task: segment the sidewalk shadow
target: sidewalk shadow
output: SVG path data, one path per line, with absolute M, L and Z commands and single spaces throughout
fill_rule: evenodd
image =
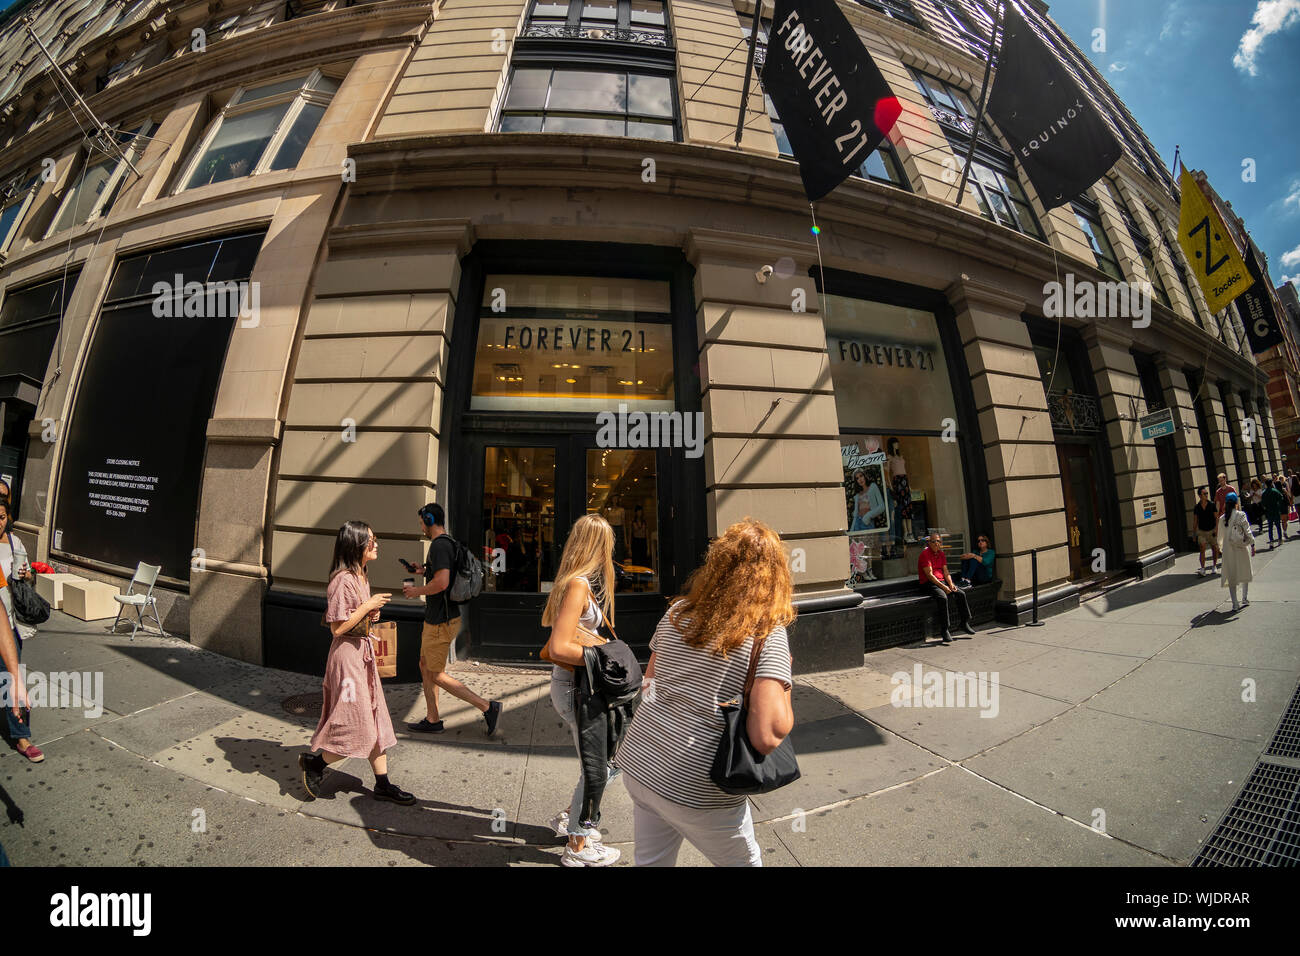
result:
M 421 797 L 420 787 L 407 780 L 404 786 L 418 797 L 415 805 L 403 806 L 374 799 L 369 767 L 354 760 L 324 774 L 321 795 L 314 801 L 304 801 L 297 757 L 307 749 L 263 738 L 245 739 L 222 737 L 215 740 L 234 772 L 263 775 L 277 784 L 281 795 L 303 800 L 305 810 L 312 804 L 345 797 L 375 845 L 401 850 L 416 861 L 432 865 L 465 862 L 446 858 L 453 844 L 463 844 L 467 853 L 478 842 L 489 855 L 522 862 L 554 863 L 556 858 L 540 848 L 556 842 L 552 829 L 506 819 L 504 810 L 449 803 Z M 355 766 L 365 779 L 342 768 Z M 336 820 L 332 813 L 323 817 Z
M 1221 611 L 1215 608 L 1196 616 L 1191 622 L 1191 628 L 1197 628 L 1211 626 L 1219 626 L 1234 621 L 1240 613 L 1238 609 L 1232 609 Z
M 1169 596 L 1193 587 L 1208 580 L 1194 573 L 1167 573 L 1155 578 L 1136 582 L 1120 588 L 1091 601 L 1085 602 L 1083 606 L 1099 616 L 1097 605 L 1104 604 L 1104 611 L 1111 611 Z

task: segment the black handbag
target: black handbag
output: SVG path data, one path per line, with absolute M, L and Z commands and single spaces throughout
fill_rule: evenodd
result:
M 801 774 L 793 747 L 788 736 L 769 754 L 761 755 L 754 749 L 747 736 L 748 697 L 755 677 L 756 666 L 765 638 L 753 644 L 745 683 L 740 698 L 719 706 L 725 722 L 725 727 L 711 771 L 711 779 L 723 791 L 731 794 L 746 795 L 769 792 L 785 786 L 800 778 Z

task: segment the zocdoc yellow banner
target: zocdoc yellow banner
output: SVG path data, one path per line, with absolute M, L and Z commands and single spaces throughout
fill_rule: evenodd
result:
M 1184 169 L 1180 180 L 1181 206 L 1179 242 L 1204 293 L 1211 313 L 1218 313 L 1251 287 L 1253 280 L 1223 220 L 1190 171 Z

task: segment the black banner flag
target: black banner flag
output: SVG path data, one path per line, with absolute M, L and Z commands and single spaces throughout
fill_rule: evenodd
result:
M 1248 273 L 1254 281 L 1253 285 L 1239 296 L 1236 303 L 1242 318 L 1252 352 L 1258 355 L 1285 341 L 1284 336 L 1279 326 L 1277 314 L 1271 293 L 1271 288 L 1259 263 L 1254 249 L 1248 242 L 1244 257 Z
M 987 112 L 1011 145 L 1047 210 L 1072 201 L 1101 178 L 1120 158 L 1123 150 L 1100 113 L 1052 51 L 1008 0 L 1005 31 Z
M 899 117 L 902 108 L 848 20 L 832 0 L 778 0 L 762 76 L 764 90 L 772 99 L 792 147 L 810 201 L 820 200 L 856 171 L 882 141 Z

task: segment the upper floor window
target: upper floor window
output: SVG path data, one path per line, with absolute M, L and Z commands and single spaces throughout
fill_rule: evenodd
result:
M 636 137 L 673 141 L 677 139 L 676 100 L 672 75 L 594 65 L 589 68 L 523 64 L 514 68 L 498 125 L 500 132 L 557 132 Z
M 989 42 L 983 33 L 974 24 L 956 0 L 934 0 L 934 5 L 952 30 L 965 44 L 972 55 L 982 60 L 987 60 L 989 56 Z M 996 55 L 993 62 L 996 66 Z
M 912 70 L 914 83 L 942 128 L 950 138 L 955 134 L 961 137 L 969 137 L 975 134 L 975 120 L 978 114 L 977 108 L 965 92 L 931 75 Z M 997 147 L 1001 147 L 986 117 L 981 124 L 978 136 L 980 140 Z
M 40 174 L 30 176 L 25 180 L 20 176 L 9 182 L 0 193 L 0 261 L 9 249 L 34 198 L 40 181 Z
M 1087 197 L 1080 197 L 1072 203 L 1072 208 L 1078 223 L 1090 245 L 1099 268 L 1115 280 L 1124 281 L 1123 271 L 1102 223 L 1098 206 Z
M 131 165 L 140 159 L 153 124 L 147 121 L 139 126 L 116 133 L 115 148 L 107 152 L 97 147 L 90 148 L 81 159 L 81 168 L 66 190 L 48 235 L 107 215 L 131 172 Z
M 665 0 L 533 0 L 523 38 L 589 39 L 633 42 L 656 46 L 668 46 L 669 35 Z
M 1199 319 L 1199 313 L 1196 300 L 1189 282 L 1187 272 L 1180 253 L 1170 241 L 1165 231 L 1162 227 L 1160 218 L 1154 210 L 1148 207 L 1148 212 L 1155 225 L 1161 241 L 1183 288 L 1193 316 Z
M 984 217 L 1032 237 L 1043 240 L 1043 232 L 1030 203 L 1014 172 L 1010 169 L 999 165 L 990 159 L 980 159 L 978 155 L 971 163 L 968 190 L 975 199 Z
M 911 24 L 919 26 L 920 22 L 909 0 L 857 0 L 858 5 L 874 10 L 889 17 L 898 19 Z
M 315 71 L 309 74 L 238 89 L 208 128 L 184 169 L 175 192 L 264 172 L 295 168 L 341 82 Z
M 1165 307 L 1171 307 L 1171 302 L 1157 266 L 1153 246 L 1130 211 L 1122 195 L 1117 188 L 1112 188 L 1111 191 L 1130 237 L 1138 253 L 1146 279 L 1150 282 L 1155 296 Z

